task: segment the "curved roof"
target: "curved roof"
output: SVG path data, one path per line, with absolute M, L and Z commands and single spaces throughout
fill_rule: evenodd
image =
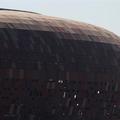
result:
M 36 13 L 26 11 L 16 10 L 0 9 L 0 28 L 7 28 L 16 29 L 35 30 L 44 31 L 55 32 L 58 37 L 60 38 L 69 39 L 90 41 L 101 42 L 107 43 L 118 44 L 120 43 L 120 39 L 118 36 L 111 32 L 99 27 L 92 25 L 84 23 L 71 20 L 63 19 L 49 16 L 43 15 Z

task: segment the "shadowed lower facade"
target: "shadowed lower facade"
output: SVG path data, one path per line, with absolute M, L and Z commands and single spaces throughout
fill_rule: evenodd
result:
M 120 38 L 114 34 L 102 28 L 97 27 L 92 25 L 74 21 L 52 17 L 30 12 L 13 10 L 6 10 L 2 9 L 0 12 L 0 120 L 116 120 L 120 119 Z

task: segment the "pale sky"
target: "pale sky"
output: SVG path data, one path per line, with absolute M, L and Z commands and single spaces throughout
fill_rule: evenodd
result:
M 120 0 L 0 0 L 0 8 L 4 8 L 17 9 L 31 11 L 36 12 L 47 15 L 51 16 L 55 16 L 65 18 L 71 19 L 84 22 L 103 27 L 115 33 L 120 36 Z

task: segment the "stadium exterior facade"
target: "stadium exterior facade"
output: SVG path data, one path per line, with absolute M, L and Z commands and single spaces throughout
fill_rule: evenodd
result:
M 2 9 L 4 10 L 0 10 L 0 120 L 116 120 L 120 119 L 120 38 L 116 35 L 102 28 L 87 24 L 70 20 L 62 19 L 43 15 L 35 13 L 22 11 L 12 10 L 6 10 Z

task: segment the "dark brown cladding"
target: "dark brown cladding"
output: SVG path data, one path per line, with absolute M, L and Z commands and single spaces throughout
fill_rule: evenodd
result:
M 92 25 L 69 20 L 62 19 L 38 14 L 29 12 L 13 10 L 6 10 L 2 9 L 4 10 L 0 10 L 0 120 L 57 120 L 105 120 L 113 120 L 120 119 L 120 72 L 120 38 L 116 35 L 102 28 L 97 27 Z

